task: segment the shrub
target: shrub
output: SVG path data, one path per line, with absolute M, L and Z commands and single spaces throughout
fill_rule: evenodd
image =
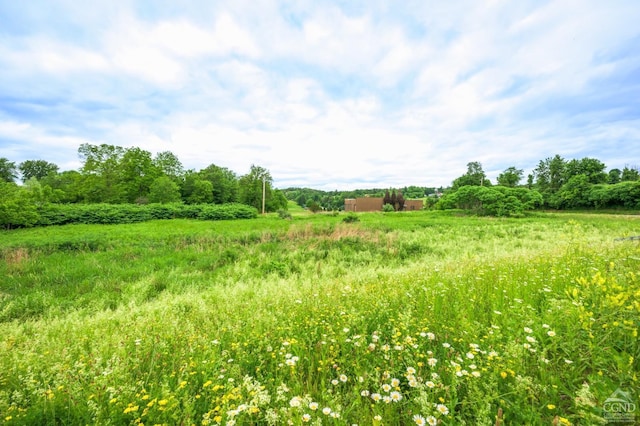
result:
M 349 213 L 341 220 L 345 223 L 350 223 L 359 222 L 360 220 L 360 218 L 355 213 L 351 212 Z

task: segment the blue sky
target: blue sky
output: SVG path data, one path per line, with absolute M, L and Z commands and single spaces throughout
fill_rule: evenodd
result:
M 640 165 L 640 4 L 637 0 L 485 1 L 241 1 L 36 1 L 0 0 L 0 156 L 17 163 L 37 158 L 56 163 L 63 170 L 79 169 L 78 147 L 83 143 L 141 147 L 152 152 L 172 151 L 186 168 L 198 170 L 214 163 L 242 175 L 255 163 L 270 170 L 277 188 L 296 186 L 329 190 L 413 185 L 446 186 L 466 171 L 467 162 L 480 161 L 491 180 L 511 165 L 530 173 L 539 161 L 558 154 L 567 159 L 589 157 L 601 159 L 609 169 Z

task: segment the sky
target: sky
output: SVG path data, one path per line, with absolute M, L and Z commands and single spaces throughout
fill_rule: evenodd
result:
M 199 170 L 213 164 L 230 169 L 241 177 L 255 164 L 270 171 L 275 188 L 301 187 L 328 190 L 404 187 L 410 185 L 433 187 L 446 186 L 466 172 L 468 162 L 480 162 L 491 181 L 512 165 L 529 174 L 540 161 L 557 154 L 566 159 L 597 158 L 609 168 L 640 167 L 640 2 L 636 0 L 521 0 L 419 1 L 232 0 L 150 0 L 144 1 L 0 0 L 0 156 L 16 163 L 39 159 L 57 164 L 61 171 L 81 168 L 78 147 L 84 143 L 137 147 L 156 153 L 171 150 L 187 169 Z

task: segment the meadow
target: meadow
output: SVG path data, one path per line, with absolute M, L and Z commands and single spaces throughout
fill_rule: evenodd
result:
M 323 425 L 499 425 L 605 424 L 605 401 L 617 388 L 638 396 L 640 305 L 640 246 L 637 241 L 615 239 L 640 234 L 640 216 L 538 213 L 519 219 L 471 217 L 452 212 L 361 213 L 349 224 L 344 213 L 311 215 L 297 210 L 289 221 L 272 214 L 254 219 L 212 222 L 181 219 L 117 225 L 70 225 L 0 232 L 0 422 L 14 424 Z

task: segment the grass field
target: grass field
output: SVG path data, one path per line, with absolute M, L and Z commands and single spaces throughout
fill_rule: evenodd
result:
M 361 213 L 356 223 L 344 223 L 345 214 L 311 214 L 299 209 L 289 221 L 271 215 L 253 220 L 211 222 L 176 220 L 123 225 L 79 225 L 20 230 L 0 233 L 0 421 L 9 424 L 194 424 L 283 425 L 290 424 L 357 425 L 458 424 L 603 424 L 608 414 L 603 402 L 617 389 L 638 395 L 640 304 L 640 247 L 637 241 L 614 241 L 620 237 L 640 234 L 640 217 L 578 214 L 541 214 L 519 219 L 476 218 L 441 212 Z

